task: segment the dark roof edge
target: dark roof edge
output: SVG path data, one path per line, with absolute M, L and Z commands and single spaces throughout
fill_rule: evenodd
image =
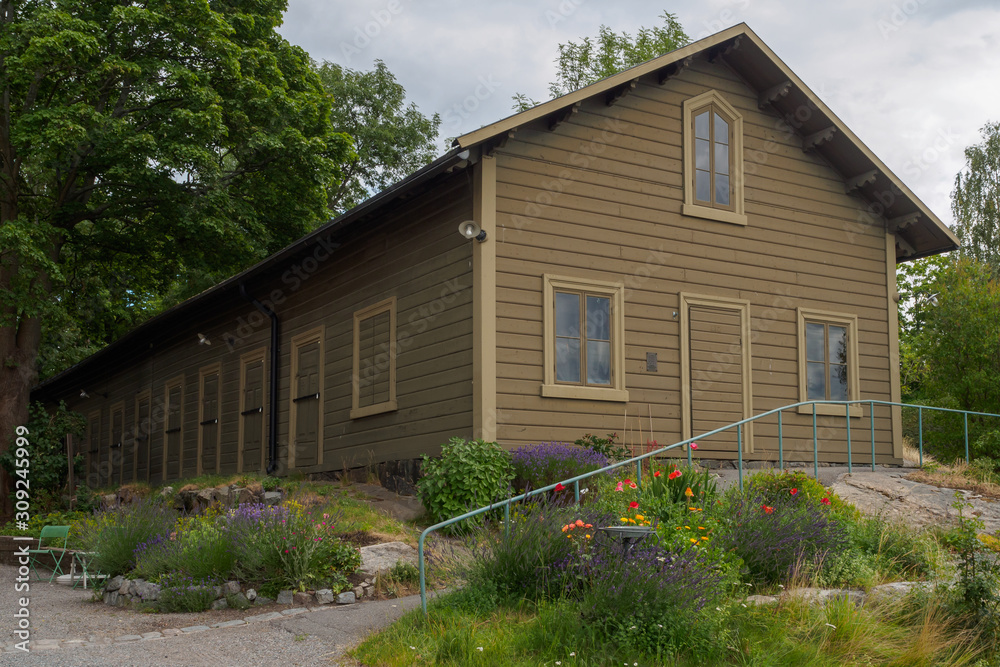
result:
M 135 341 L 174 318 L 192 310 L 203 301 L 234 288 L 263 273 L 300 252 L 323 235 L 343 229 L 397 197 L 420 185 L 457 164 L 468 159 L 470 150 L 459 147 L 453 147 L 430 163 L 348 211 L 245 270 L 143 322 L 118 339 L 81 361 L 36 385 L 31 389 L 32 393 L 49 390 L 75 374 L 111 356 L 114 352 L 127 343 Z

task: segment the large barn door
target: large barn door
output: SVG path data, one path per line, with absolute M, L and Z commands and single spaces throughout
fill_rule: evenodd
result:
M 685 439 L 717 429 L 751 416 L 750 354 L 749 345 L 749 304 L 743 301 L 682 294 L 682 377 L 684 391 L 683 410 L 684 434 Z M 735 456 L 738 436 L 735 428 L 699 441 L 699 446 L 704 453 L 717 452 Z M 752 432 L 748 425 L 743 430 L 743 447 L 745 452 L 752 452 Z

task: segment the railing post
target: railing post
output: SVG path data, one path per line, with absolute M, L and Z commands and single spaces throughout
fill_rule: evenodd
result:
M 740 490 L 743 491 L 743 469 L 742 446 L 742 424 L 737 426 L 738 464 L 738 485 Z
M 779 470 L 783 468 L 783 444 L 782 421 L 782 413 L 780 410 L 777 415 L 778 421 L 778 434 L 779 456 Z
M 641 468 L 642 464 L 642 459 L 638 459 L 636 462 L 636 482 L 637 486 L 641 489 L 642 485 L 642 472 Z
M 504 529 L 505 535 L 509 535 L 510 525 L 510 503 L 509 498 L 504 507 Z M 577 502 L 579 499 L 577 496 Z
M 812 405 L 813 410 L 812 423 L 814 447 L 814 478 L 818 480 L 818 447 L 817 424 L 817 414 L 816 416 L 817 406 L 814 402 Z
M 871 466 L 873 473 L 875 470 L 875 428 L 874 401 L 870 401 L 870 422 L 871 444 Z
M 419 579 L 420 588 L 421 604 L 422 610 L 425 616 L 427 615 L 426 580 L 426 576 L 424 552 L 424 542 L 425 534 L 421 533 L 418 542 Z
M 687 451 L 687 455 L 688 467 L 692 467 L 692 452 L 691 443 L 686 444 Z
M 580 503 L 580 481 L 576 480 L 574 483 L 574 493 L 576 505 Z M 508 506 L 509 508 L 509 503 Z
M 918 437 L 919 459 L 919 464 L 922 469 L 923 463 L 923 447 L 922 410 L 923 410 L 922 406 L 918 406 Z
M 969 439 L 968 416 L 968 412 L 964 412 L 964 429 L 965 451 L 965 456 L 967 464 L 970 462 L 969 449 Z
M 851 404 L 845 405 L 846 411 L 846 428 L 847 450 L 847 459 L 850 474 L 852 471 L 852 460 L 851 429 L 850 418 L 851 420 L 850 410 Z

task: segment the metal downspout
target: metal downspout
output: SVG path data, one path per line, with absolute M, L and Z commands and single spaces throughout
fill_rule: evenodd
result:
M 247 292 L 245 285 L 241 283 L 239 289 L 241 296 L 253 305 L 270 319 L 270 345 L 268 439 L 269 459 L 266 472 L 269 476 L 278 468 L 277 425 L 278 399 L 279 329 L 278 319 L 275 312 L 261 303 Z

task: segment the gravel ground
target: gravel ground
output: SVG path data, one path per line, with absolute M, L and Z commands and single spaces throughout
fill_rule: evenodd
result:
M 93 600 L 92 592 L 48 582 L 31 582 L 29 607 L 33 642 L 41 642 L 29 654 L 0 652 L 0 665 L 105 665 L 109 667 L 149 665 L 183 665 L 213 667 L 272 664 L 287 666 L 336 664 L 347 648 L 356 645 L 371 633 L 390 624 L 408 610 L 419 606 L 419 596 L 359 603 L 353 605 L 316 608 L 313 612 L 225 628 L 212 628 L 199 632 L 135 641 L 115 641 L 117 637 L 214 624 L 289 608 L 274 604 L 252 608 L 246 611 L 226 610 L 189 614 L 154 614 L 109 607 Z M 16 568 L 0 565 L 0 650 L 16 642 L 14 613 L 19 608 L 18 599 L 25 594 L 14 591 Z M 64 643 L 58 648 L 44 648 L 46 644 L 57 644 L 59 640 L 80 640 L 88 645 L 71 646 Z

